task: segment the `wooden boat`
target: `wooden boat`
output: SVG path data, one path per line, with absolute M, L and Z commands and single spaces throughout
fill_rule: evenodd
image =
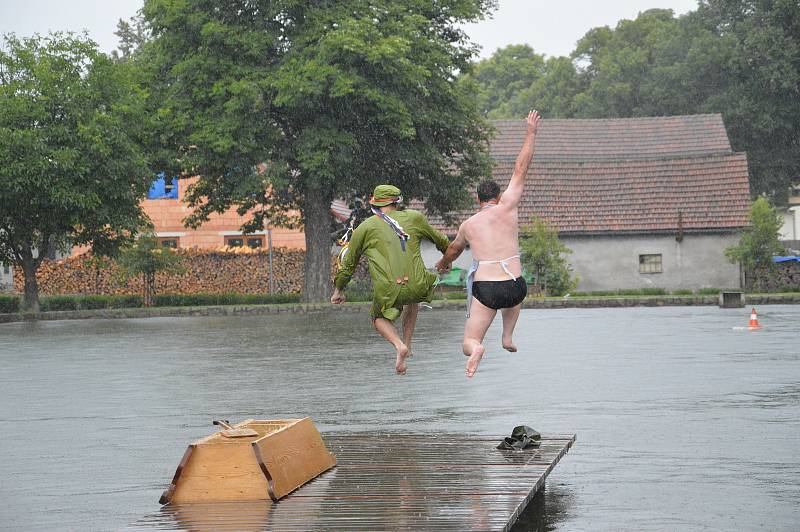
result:
M 161 496 L 160 503 L 268 500 L 276 501 L 336 465 L 336 458 L 326 447 L 319 433 L 310 418 L 276 420 L 246 420 L 232 426 L 217 421 L 224 429 L 189 445 L 176 471 L 171 485 Z

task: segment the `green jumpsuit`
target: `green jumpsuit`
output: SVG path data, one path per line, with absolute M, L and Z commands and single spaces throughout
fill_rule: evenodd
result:
M 385 213 L 398 222 L 409 236 L 404 253 L 399 237 L 391 227 L 378 216 L 372 216 L 360 224 L 353 232 L 348 251 L 335 278 L 335 287 L 342 291 L 350 280 L 362 254 L 367 255 L 374 294 L 371 314 L 373 318 L 382 317 L 393 321 L 400 315 L 403 305 L 425 301 L 430 303 L 437 275 L 427 270 L 421 257 L 420 242 L 423 237 L 430 240 L 443 254 L 449 245 L 449 240 L 445 235 L 431 227 L 422 213 L 412 210 L 398 210 Z

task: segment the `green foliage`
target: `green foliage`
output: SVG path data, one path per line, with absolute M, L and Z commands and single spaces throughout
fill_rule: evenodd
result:
M 132 237 L 144 219 L 140 204 L 150 186 L 151 174 L 141 144 L 145 121 L 142 115 L 144 93 L 136 87 L 131 70 L 98 52 L 95 43 L 84 37 L 57 33 L 46 36 L 21 39 L 7 34 L 0 49 L 0 261 L 20 266 L 26 278 L 24 306 L 35 310 L 39 300 L 35 272 L 49 249 L 73 245 L 92 245 L 101 253 L 112 250 Z
M 565 256 L 572 251 L 559 241 L 557 231 L 549 227 L 543 219 L 534 216 L 530 223 L 522 228 L 520 243 L 523 267 L 534 276 L 535 283 L 543 289 L 550 295 L 563 295 L 573 290 L 578 284 L 577 276 L 572 278 L 572 271 Z
M 507 102 L 513 99 L 521 91 L 526 89 L 543 76 L 545 69 L 545 63 L 544 56 L 535 53 L 529 45 L 510 45 L 496 51 L 491 58 L 480 60 L 473 68 L 471 73 L 461 79 L 474 81 L 480 89 L 479 98 L 480 109 L 485 114 L 492 116 Z
M 117 263 L 120 269 L 120 273 L 123 278 L 128 278 L 141 275 L 143 282 L 143 298 L 144 306 L 152 306 L 155 293 L 155 277 L 157 272 L 170 273 L 182 273 L 184 270 L 181 257 L 171 249 L 160 245 L 157 238 L 151 234 L 146 234 L 140 238 L 132 245 L 125 248 L 119 256 Z
M 720 291 L 724 291 L 724 290 L 717 288 L 709 287 L 705 287 L 707 288 L 701 288 L 697 290 L 697 294 L 700 295 L 718 295 Z M 738 289 L 732 289 L 729 291 L 738 291 Z
M 192 306 L 231 305 L 253 305 L 298 303 L 300 298 L 299 294 L 293 293 L 265 294 L 247 294 L 233 293 L 211 294 L 202 293 L 198 294 L 164 294 L 155 296 L 155 306 L 166 307 Z M 135 295 L 56 295 L 42 297 L 40 311 L 90 310 L 128 308 L 138 308 L 143 306 L 143 300 L 141 296 Z M 14 296 L 0 296 L 0 313 L 13 313 L 19 311 L 19 298 Z
M 20 306 L 20 299 L 18 296 L 0 295 L 0 314 L 5 313 L 14 313 L 19 312 Z
M 425 198 L 429 211 L 444 214 L 468 201 L 467 184 L 488 173 L 487 128 L 477 108 L 474 92 L 468 84 L 457 82 L 458 72 L 468 72 L 474 52 L 460 24 L 478 20 L 494 6 L 494 0 L 378 1 L 299 2 L 286 0 L 269 2 L 148 0 L 142 9 L 154 39 L 142 49 L 151 81 L 163 143 L 173 155 L 163 161 L 178 173 L 201 176 L 187 191 L 186 198 L 195 209 L 186 220 L 193 227 L 232 205 L 253 219 L 244 230 L 262 229 L 265 223 L 304 226 L 308 251 L 304 293 L 306 300 L 324 300 L 329 289 L 330 203 L 334 197 L 351 197 L 354 191 L 363 196 L 379 183 L 391 182 L 403 190 L 405 199 Z
M 105 309 L 116 308 L 134 308 L 142 306 L 142 298 L 139 296 L 125 295 L 56 295 L 42 297 L 40 311 L 90 310 Z
M 457 290 L 436 291 L 434 295 L 434 299 L 441 300 L 466 300 L 466 291 L 463 289 Z
M 70 295 L 54 295 L 41 298 L 40 310 L 44 312 L 51 311 L 69 311 L 78 309 L 78 297 Z
M 161 307 L 168 306 L 172 307 L 177 306 L 200 306 L 223 305 L 248 305 L 277 304 L 298 303 L 300 298 L 299 294 L 293 293 L 259 294 L 247 294 L 231 293 L 209 294 L 200 293 L 198 294 L 163 294 L 155 296 L 155 305 Z
M 151 234 L 144 234 L 134 244 L 122 250 L 117 262 L 121 273 L 128 278 L 143 274 L 147 275 L 159 272 L 172 273 L 182 273 L 182 258 L 171 248 L 161 246 L 156 237 Z
M 783 222 L 780 214 L 771 206 L 766 198 L 760 196 L 752 204 L 750 210 L 750 226 L 745 228 L 738 244 L 726 249 L 725 254 L 732 263 L 741 263 L 745 271 L 770 270 L 774 268 L 772 256 L 782 254 L 786 251 L 779 239 L 780 231 Z
M 345 293 L 346 300 L 350 302 L 363 302 L 372 301 L 373 297 L 373 290 L 371 278 L 367 276 L 361 277 L 354 276 L 346 288 Z

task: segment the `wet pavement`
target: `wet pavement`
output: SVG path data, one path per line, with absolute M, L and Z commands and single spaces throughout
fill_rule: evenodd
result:
M 519 353 L 501 351 L 499 322 L 489 331 L 487 354 L 474 380 L 465 379 L 460 344 L 464 313 L 456 311 L 422 312 L 407 376 L 393 375 L 393 355 L 371 329 L 365 314 L 336 313 L 250 317 L 64 321 L 0 325 L 0 381 L 2 385 L 0 449 L 5 462 L 0 488 L 0 530 L 116 530 L 160 509 L 157 503 L 188 443 L 213 431 L 210 420 L 312 416 L 321 432 L 401 431 L 454 432 L 502 436 L 521 423 L 549 433 L 578 433 L 578 442 L 549 478 L 545 495 L 536 499 L 516 530 L 795 530 L 800 518 L 800 306 L 760 306 L 761 331 L 745 331 L 750 309 L 721 310 L 713 307 L 523 310 L 516 336 Z

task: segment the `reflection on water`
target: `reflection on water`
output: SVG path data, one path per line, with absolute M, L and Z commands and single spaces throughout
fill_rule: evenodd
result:
M 323 433 L 379 430 L 476 433 L 505 436 L 514 425 L 526 424 L 546 433 L 578 433 L 577 444 L 551 474 L 538 517 L 532 514 L 529 530 L 793 530 L 800 521 L 800 420 L 796 414 L 800 405 L 800 306 L 765 306 L 758 309 L 763 329 L 755 333 L 733 329 L 747 324 L 750 309 L 659 308 L 526 310 L 521 314 L 516 342 L 521 352 L 512 355 L 500 349 L 500 327 L 495 323 L 487 338 L 488 352 L 475 379 L 465 380 L 460 346 L 463 312 L 435 311 L 421 314 L 408 376 L 394 376 L 393 357 L 371 328 L 366 315 L 342 313 L 268 316 L 21 323 L 0 325 L 0 419 L 7 429 L 0 433 L 0 452 L 6 460 L 0 490 L 0 523 L 13 530 L 117 530 L 159 510 L 157 503 L 188 443 L 208 434 L 210 419 L 278 418 L 310 415 Z M 164 509 L 164 519 L 190 523 L 193 514 Z M 264 517 L 264 507 L 243 513 L 256 522 Z

